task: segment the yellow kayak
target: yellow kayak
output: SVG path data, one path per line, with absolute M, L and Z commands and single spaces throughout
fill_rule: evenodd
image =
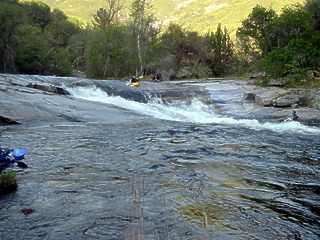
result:
M 140 85 L 139 82 L 130 82 L 126 84 L 128 85 L 135 86 L 139 86 Z

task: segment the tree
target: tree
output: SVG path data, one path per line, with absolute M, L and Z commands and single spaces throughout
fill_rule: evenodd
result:
M 311 13 L 306 12 L 301 4 L 295 4 L 293 5 L 289 5 L 284 7 L 280 16 L 274 19 L 268 24 L 267 29 L 267 37 L 272 47 L 286 47 L 291 40 L 298 38 L 306 38 L 313 31 L 314 21 L 312 17 Z
M 318 0 L 306 0 L 305 6 L 304 7 L 306 11 L 311 13 L 315 22 L 314 29 L 318 31 L 320 30 L 320 1 Z
M 165 32 L 161 35 L 161 40 L 166 49 L 168 55 L 172 55 L 176 59 L 176 63 L 178 70 L 182 65 L 183 59 L 185 58 L 188 53 L 187 50 L 186 36 L 186 32 L 180 25 L 170 22 Z
M 128 71 L 132 71 L 134 68 L 130 69 L 130 58 L 128 58 L 127 43 L 128 36 L 127 32 L 125 28 L 120 26 L 113 26 L 111 25 L 103 29 L 92 31 L 90 39 L 86 45 L 86 50 L 85 54 L 87 63 L 87 68 L 86 72 L 88 76 L 97 76 L 101 77 L 114 76 L 119 76 L 124 75 Z
M 46 42 L 43 34 L 40 27 L 29 25 L 20 25 L 17 30 L 16 35 L 17 36 L 15 44 L 16 62 L 16 67 L 18 72 L 29 74 L 43 74 L 46 67 L 47 69 L 48 59 L 44 58 L 49 49 L 49 47 Z
M 208 33 L 206 37 L 208 43 L 207 44 L 208 47 L 207 52 L 207 63 L 209 66 L 211 70 L 212 75 L 214 76 L 218 76 L 227 73 L 230 67 L 230 62 L 233 56 L 233 44 L 228 33 L 226 28 L 225 27 L 224 32 L 221 27 L 221 24 L 219 24 L 215 33 L 211 32 Z
M 72 67 L 71 58 L 69 47 L 70 41 L 74 35 L 78 34 L 80 28 L 75 24 L 69 21 L 62 11 L 55 9 L 51 14 L 51 19 L 50 24 L 46 27 L 44 31 L 46 39 L 50 47 L 50 49 L 45 57 L 49 58 L 51 65 L 50 69 L 48 70 L 50 74 L 59 75 L 67 75 L 71 74 Z
M 103 28 L 115 22 L 116 22 L 116 18 L 118 13 L 122 10 L 124 3 L 124 1 L 122 0 L 106 0 L 107 4 L 106 8 L 99 8 L 96 14 L 95 16 L 94 14 L 94 21 L 92 21 L 93 25 L 98 28 Z
M 139 64 L 137 70 L 137 75 L 143 74 L 143 70 L 146 63 L 147 55 L 147 51 L 148 47 L 153 43 L 154 37 L 160 33 L 160 28 L 155 24 L 156 20 L 154 16 L 153 9 L 152 5 L 146 0 L 133 0 L 130 16 L 131 18 L 130 23 L 132 37 L 130 38 L 133 40 L 132 45 L 135 51 L 133 56 L 137 55 L 137 60 Z
M 50 14 L 51 10 L 50 7 L 42 2 L 25 1 L 27 2 L 21 2 L 21 6 L 23 9 L 25 14 L 27 15 L 28 19 L 28 24 L 34 25 L 35 24 L 39 25 L 43 30 L 49 23 L 50 21 Z
M 12 73 L 15 72 L 15 57 L 16 55 L 11 45 L 11 42 L 14 36 L 15 31 L 18 26 L 22 23 L 23 19 L 22 20 L 23 13 L 21 9 L 17 4 L 12 3 L 0 3 L 0 23 L 1 21 L 0 28 L 0 71 Z
M 284 77 L 284 76 L 301 74 L 306 71 L 306 68 L 317 66 L 319 63 L 320 49 L 318 40 L 320 36 L 319 31 L 314 31 L 314 21 L 311 13 L 305 11 L 301 4 L 294 4 L 296 5 L 287 6 L 283 9 L 282 14 L 269 23 L 268 28 L 268 35 L 273 50 L 264 57 L 264 65 L 266 72 L 275 77 Z
M 252 10 L 247 19 L 242 22 L 242 26 L 237 29 L 236 35 L 240 41 L 240 43 L 249 55 L 250 54 L 253 60 L 258 58 L 271 51 L 270 45 L 267 34 L 267 27 L 270 22 L 277 16 L 275 11 L 271 9 L 268 9 L 260 5 L 256 5 Z
M 199 36 L 197 32 L 188 31 L 184 29 L 179 25 L 171 22 L 168 26 L 166 30 L 161 37 L 161 41 L 166 51 L 166 59 L 174 60 L 174 65 L 170 67 L 177 74 L 179 71 L 186 70 L 189 72 L 189 77 L 199 77 L 207 72 L 203 64 L 203 50 L 204 40 L 202 36 Z

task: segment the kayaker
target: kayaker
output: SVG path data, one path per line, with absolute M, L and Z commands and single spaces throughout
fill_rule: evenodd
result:
M 293 110 L 292 113 L 292 121 L 299 121 L 299 117 L 296 112 L 296 110 Z
M 9 155 L 8 153 L 12 151 L 9 149 L 0 149 L 0 161 L 5 161 L 9 160 L 10 161 L 14 161 L 15 159 L 14 157 Z
M 133 78 L 130 79 L 130 83 L 134 83 L 138 82 L 138 81 L 137 77 L 136 79 L 134 75 Z

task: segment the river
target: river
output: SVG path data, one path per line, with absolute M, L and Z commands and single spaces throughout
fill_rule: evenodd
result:
M 73 239 L 233 239 L 319 239 L 320 235 L 320 128 L 292 122 L 281 122 L 271 117 L 263 117 L 246 111 L 242 98 L 243 88 L 236 84 L 219 82 L 190 84 L 186 83 L 152 83 L 142 82 L 140 87 L 127 86 L 125 82 L 118 80 L 102 81 L 83 79 L 21 76 L 15 76 L 19 81 L 49 83 L 61 86 L 71 92 L 73 105 L 67 106 L 63 121 L 54 121 L 54 105 L 47 107 L 57 98 L 66 98 L 62 96 L 45 96 L 46 102 L 32 103 L 41 114 L 52 112 L 52 120 L 15 125 L 2 126 L 1 145 L 7 147 L 26 147 L 28 151 L 24 162 L 29 165 L 29 169 L 12 168 L 6 170 L 16 172 L 19 183 L 17 192 L 0 197 L 0 239 L 10 240 Z M 25 208 L 31 208 L 35 211 L 25 216 L 21 211 Z M 89 104 L 86 111 L 81 110 Z

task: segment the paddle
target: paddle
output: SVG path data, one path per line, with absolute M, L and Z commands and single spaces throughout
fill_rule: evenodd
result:
M 23 168 L 28 168 L 28 165 L 23 162 L 14 160 L 11 161 L 17 163 L 18 167 Z M 4 166 L 8 163 L 2 163 L 4 164 L 0 164 L 0 174 L 6 167 Z
M 24 162 L 18 161 L 14 161 L 17 163 L 18 167 L 23 168 L 28 168 L 28 164 L 27 166 Z

